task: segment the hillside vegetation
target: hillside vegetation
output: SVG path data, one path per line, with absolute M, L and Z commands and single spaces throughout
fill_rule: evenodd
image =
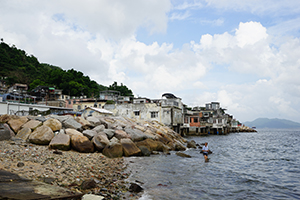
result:
M 82 72 L 72 69 L 68 70 L 64 70 L 57 66 L 49 65 L 51 64 L 40 63 L 36 57 L 32 55 L 28 55 L 25 51 L 17 48 L 14 45 L 10 46 L 1 39 L 0 50 L 0 78 L 4 79 L 7 85 L 13 85 L 14 83 L 18 83 L 27 84 L 29 87 L 29 91 L 33 89 L 39 85 L 48 86 L 52 86 L 58 89 L 62 89 L 64 94 L 74 96 L 80 96 L 85 95 L 88 97 L 94 97 L 99 96 L 99 92 L 105 90 L 113 90 L 120 91 L 121 95 L 126 96 L 132 96 L 132 91 L 122 84 L 119 86 L 116 81 L 111 85 L 107 87 L 100 84 L 86 76 Z

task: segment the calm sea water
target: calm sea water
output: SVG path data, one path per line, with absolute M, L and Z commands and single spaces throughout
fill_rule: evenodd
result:
M 206 163 L 199 149 L 188 149 L 184 153 L 191 155 L 193 158 L 184 158 L 176 156 L 174 151 L 169 155 L 151 155 L 151 157 L 131 157 L 126 160 L 129 164 L 128 170 L 132 173 L 128 180 L 132 182 L 137 181 L 142 182 L 142 186 L 145 190 L 141 199 L 151 199 L 155 200 L 170 199 L 300 199 L 300 130 L 258 130 L 258 133 L 232 133 L 228 135 L 221 135 L 202 137 L 189 137 L 188 140 L 194 140 L 199 144 L 204 143 L 206 140 L 209 144 L 209 149 L 214 153 L 209 155 L 210 162 Z

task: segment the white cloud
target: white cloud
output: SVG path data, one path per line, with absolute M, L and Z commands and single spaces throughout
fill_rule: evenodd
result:
M 300 93 L 300 42 L 298 37 L 289 37 L 281 38 L 281 34 L 275 34 L 276 30 L 290 26 L 297 20 L 283 22 L 270 28 L 263 26 L 263 23 L 252 21 L 240 23 L 236 29 L 201 35 L 189 44 L 183 44 L 180 49 L 175 49 L 173 44 L 155 41 L 146 43 L 138 40 L 137 30 L 144 29 L 151 33 L 167 34 L 168 16 L 178 19 L 193 18 L 193 9 L 202 9 L 206 1 L 210 8 L 222 8 L 246 11 L 251 9 L 252 13 L 273 12 L 282 5 L 284 9 L 291 8 L 291 13 L 297 13 L 300 7 L 296 1 L 292 1 L 281 3 L 272 1 L 272 6 L 264 7 L 269 1 L 239 1 L 235 0 L 215 1 L 214 0 L 187 2 L 172 7 L 171 3 L 167 0 L 143 1 L 130 1 L 118 0 L 113 2 L 104 0 L 74 1 L 69 0 L 63 1 L 26 1 L 16 0 L 14 1 L 3 1 L 0 8 L 0 33 L 5 42 L 13 44 L 29 53 L 34 55 L 41 61 L 67 69 L 73 68 L 82 72 L 103 85 L 110 85 L 114 81 L 125 84 L 137 95 L 152 98 L 159 98 L 162 93 L 169 92 L 181 97 L 183 102 L 191 106 L 202 106 L 206 103 L 213 101 L 219 101 L 229 112 L 242 121 L 259 117 L 276 117 L 283 116 L 289 119 L 295 119 L 299 121 Z M 209 18 L 202 23 L 216 22 L 219 26 L 223 24 L 226 19 L 214 20 Z M 292 32 L 298 29 L 298 24 L 291 27 Z

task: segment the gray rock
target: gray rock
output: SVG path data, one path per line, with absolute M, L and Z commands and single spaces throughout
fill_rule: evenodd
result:
M 10 130 L 5 126 L 3 125 L 5 124 L 0 123 L 0 141 L 7 140 L 8 140 L 12 137 L 10 133 Z
M 93 130 L 97 132 L 103 132 L 105 128 L 106 127 L 102 124 L 100 125 L 99 125 L 92 129 Z
M 115 133 L 115 130 L 111 129 L 104 129 L 103 132 L 107 135 L 108 139 L 112 139 L 110 138 L 114 137 Z
M 92 130 L 84 130 L 82 133 L 83 135 L 87 137 L 91 140 L 94 136 L 98 134 L 96 131 Z
M 144 146 L 140 146 L 138 147 L 141 151 L 142 156 L 150 156 L 151 155 L 151 151 L 146 147 Z
M 101 125 L 101 120 L 100 122 L 99 118 L 91 116 L 92 117 L 87 117 L 86 120 L 92 124 L 92 125 L 96 127 L 96 126 Z
M 148 136 L 141 131 L 137 129 L 127 128 L 125 128 L 125 132 L 129 135 L 132 140 L 136 142 L 137 141 L 141 141 L 145 139 L 150 138 Z
M 28 118 L 26 117 L 19 117 L 21 118 L 13 119 L 12 119 L 7 122 L 11 128 L 14 132 L 15 133 L 17 133 L 21 128 L 28 120 Z
M 85 194 L 84 196 L 83 194 L 82 200 L 102 200 L 106 198 L 104 197 L 99 195 L 89 194 Z
M 71 146 L 70 145 L 70 136 L 68 135 L 59 133 L 59 134 L 54 137 L 51 141 L 49 145 L 49 148 L 52 149 L 66 150 L 70 150 Z
M 197 147 L 196 142 L 193 140 L 189 141 L 187 141 L 187 148 L 195 148 L 196 150 Z
M 82 130 L 82 125 L 75 120 L 75 119 L 71 117 L 67 119 L 62 122 L 63 126 L 66 128 L 72 128 L 78 130 Z
M 107 137 L 107 135 L 103 134 L 98 134 L 100 135 L 96 135 L 92 140 L 93 143 L 96 149 L 100 152 L 102 152 L 102 151 L 110 142 Z

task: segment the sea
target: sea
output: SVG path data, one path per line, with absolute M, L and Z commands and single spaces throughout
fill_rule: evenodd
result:
M 231 133 L 227 135 L 214 135 L 187 137 L 186 140 L 194 140 L 198 145 L 208 141 L 209 149 L 213 152 L 209 156 L 209 162 L 205 162 L 199 148 L 195 149 L 191 148 L 183 152 L 191 156 L 191 158 L 185 158 L 177 156 L 173 150 L 170 155 L 152 155 L 149 157 L 130 157 L 125 159 L 128 164 L 127 171 L 131 174 L 127 181 L 138 183 L 144 190 L 140 199 L 143 200 L 150 200 L 214 199 L 255 199 L 259 200 L 264 199 L 300 199 L 300 130 L 258 129 L 257 132 L 249 132 Z

